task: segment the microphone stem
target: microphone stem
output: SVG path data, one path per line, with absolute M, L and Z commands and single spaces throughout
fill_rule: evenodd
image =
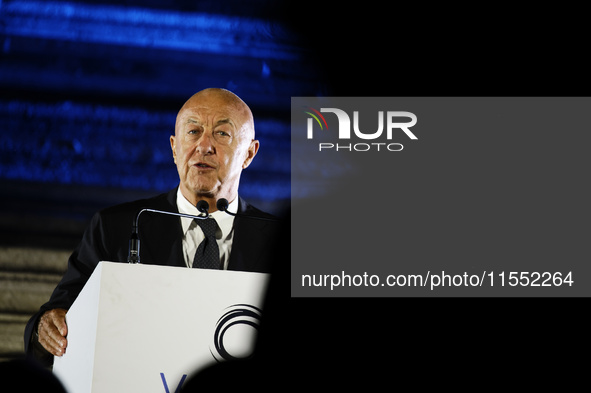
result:
M 209 218 L 209 214 L 201 215 L 197 216 L 188 214 L 171 212 L 164 211 L 152 209 L 147 209 L 147 208 L 141 210 L 136 217 L 135 226 L 136 229 L 138 226 L 139 219 L 140 215 L 144 212 L 152 212 L 159 213 L 176 216 L 188 218 L 205 219 Z
M 140 240 L 139 240 L 137 224 L 136 223 L 133 227 L 132 233 L 130 238 L 129 243 L 128 263 L 133 264 L 140 264 L 140 253 L 139 255 L 140 247 Z
M 170 212 L 146 208 L 141 210 L 137 215 L 135 221 L 129 243 L 128 263 L 136 264 L 140 264 L 140 242 L 138 230 L 138 226 L 140 215 L 144 212 L 151 212 L 164 214 L 188 218 L 199 219 L 207 219 L 209 216 L 208 212 L 198 216 L 181 213 Z

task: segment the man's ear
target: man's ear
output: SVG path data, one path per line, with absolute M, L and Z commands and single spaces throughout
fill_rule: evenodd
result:
M 173 135 L 171 135 L 170 138 L 171 147 L 173 155 L 174 162 L 176 165 L 176 157 L 175 140 L 175 136 Z
M 243 169 L 246 169 L 250 164 L 256 155 L 258 151 L 259 147 L 260 144 L 258 140 L 252 140 L 248 149 L 247 152 L 246 158 L 242 166 Z

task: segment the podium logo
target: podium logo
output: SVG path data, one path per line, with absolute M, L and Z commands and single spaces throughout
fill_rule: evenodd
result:
M 417 136 L 409 129 L 417 124 L 417 116 L 411 112 L 403 111 L 377 111 L 378 122 L 377 130 L 360 130 L 359 111 L 352 111 L 352 117 L 344 110 L 337 108 L 321 108 L 317 110 L 311 107 L 305 107 L 304 113 L 310 116 L 307 120 L 307 139 L 315 139 L 314 129 L 319 127 L 323 137 L 328 137 L 329 127 L 323 113 L 331 113 L 335 115 L 338 123 L 338 142 L 351 140 L 353 135 L 357 139 L 373 142 L 353 143 L 333 143 L 323 142 L 319 143 L 319 151 L 328 150 L 368 151 L 375 150 L 401 151 L 404 145 L 391 142 L 395 135 L 402 133 L 412 140 L 418 140 Z M 387 142 L 377 142 L 377 140 L 384 140 L 384 135 Z
M 253 352 L 256 334 L 259 328 L 262 310 L 254 306 L 245 304 L 237 304 L 227 308 L 228 311 L 217 321 L 214 334 L 214 342 L 210 349 L 211 355 L 218 361 L 250 358 Z

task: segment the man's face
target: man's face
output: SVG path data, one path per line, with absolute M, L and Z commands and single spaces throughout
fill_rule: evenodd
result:
M 175 135 L 170 138 L 175 163 L 179 174 L 181 191 L 188 200 L 194 203 L 202 197 L 219 199 L 223 197 L 231 201 L 236 198 L 241 171 L 249 165 L 258 150 L 259 142 L 254 139 L 254 131 L 249 112 L 235 102 L 230 102 L 223 95 L 207 94 L 203 97 L 189 100 L 180 111 L 176 121 Z

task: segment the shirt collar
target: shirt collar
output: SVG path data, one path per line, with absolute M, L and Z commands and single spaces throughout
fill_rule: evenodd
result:
M 232 230 L 233 226 L 234 216 L 222 211 L 217 211 L 210 214 L 211 217 L 215 219 L 222 233 L 222 239 L 226 238 Z M 177 191 L 177 196 L 176 200 L 179 213 L 194 215 L 200 215 L 201 213 L 197 210 L 196 206 L 192 205 L 182 194 L 179 187 Z M 181 221 L 183 232 L 183 234 L 186 234 L 191 224 L 193 219 L 181 217 Z M 238 209 L 238 196 L 229 205 L 227 210 L 233 213 L 237 213 Z

